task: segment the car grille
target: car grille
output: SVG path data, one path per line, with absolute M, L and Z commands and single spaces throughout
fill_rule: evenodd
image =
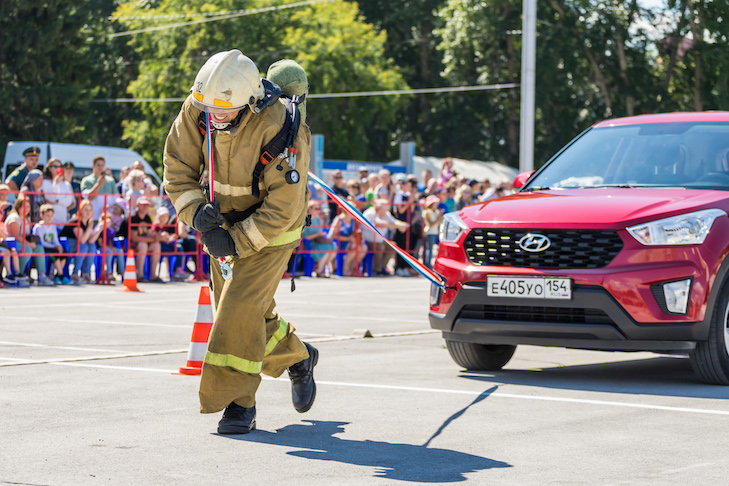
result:
M 471 230 L 464 243 L 465 249 L 469 259 L 474 265 L 479 265 L 558 269 L 564 268 L 575 269 L 585 269 L 606 267 L 623 248 L 623 242 L 617 232 L 612 230 L 585 230 L 545 229 L 537 230 L 515 229 L 496 229 L 476 228 Z M 537 234 L 547 236 L 552 244 L 545 250 L 540 252 L 528 252 L 519 247 L 519 240 L 529 234 Z
M 614 321 L 602 310 L 587 308 L 567 308 L 536 306 L 477 305 L 465 305 L 460 312 L 457 319 L 469 319 L 491 321 L 508 321 L 556 323 L 567 324 L 585 324 L 614 325 Z

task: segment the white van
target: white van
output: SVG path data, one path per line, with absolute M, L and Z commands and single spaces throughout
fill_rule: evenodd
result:
M 60 159 L 63 163 L 70 161 L 75 165 L 74 179 L 80 179 L 92 172 L 92 161 L 96 155 L 100 155 L 105 158 L 107 168 L 111 170 L 115 180 L 119 180 L 120 170 L 124 167 L 131 167 L 134 161 L 139 160 L 144 165 L 145 173 L 155 180 L 158 187 L 161 182 L 157 174 L 147 161 L 139 154 L 133 150 L 115 147 L 34 141 L 20 142 L 15 141 L 7 144 L 2 170 L 0 171 L 1 181 L 5 181 L 7 177 L 14 169 L 22 164 L 24 158 L 21 152 L 30 147 L 37 146 L 42 150 L 39 159 L 39 168 L 44 167 L 47 161 L 54 157 Z

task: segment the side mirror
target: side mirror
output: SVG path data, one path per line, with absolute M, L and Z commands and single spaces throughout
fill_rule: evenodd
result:
M 529 178 L 533 175 L 535 171 L 531 170 L 526 172 L 519 173 L 515 178 L 513 182 L 513 189 L 519 189 L 525 185 Z

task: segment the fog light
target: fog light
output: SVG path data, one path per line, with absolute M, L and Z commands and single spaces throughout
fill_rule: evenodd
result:
M 676 281 L 663 284 L 663 290 L 665 298 L 667 310 L 672 313 L 681 314 L 686 314 L 688 309 L 689 295 L 690 293 L 691 279 L 686 279 L 684 280 Z
M 440 303 L 443 293 L 441 288 L 435 284 L 431 284 L 430 297 L 430 306 L 437 307 Z

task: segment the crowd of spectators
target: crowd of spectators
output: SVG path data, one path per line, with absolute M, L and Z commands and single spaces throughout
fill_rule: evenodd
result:
M 197 238 L 193 229 L 181 222 L 176 221 L 174 209 L 168 198 L 160 197 L 160 190 L 145 172 L 141 161 L 120 170 L 120 181 L 115 180 L 103 157 L 97 155 L 92 162 L 92 173 L 78 181 L 74 177 L 75 165 L 71 162 L 62 163 L 58 158 L 50 158 L 44 169 L 38 164 L 40 149 L 31 146 L 23 152 L 25 162 L 8 176 L 4 184 L 0 184 L 0 273 L 3 283 L 23 287 L 31 285 L 31 259 L 37 271 L 36 281 L 38 286 L 80 285 L 97 281 L 102 275 L 111 282 L 122 279 L 125 267 L 125 259 L 129 249 L 134 250 L 138 281 L 164 283 L 159 274 L 161 258 L 168 257 L 169 280 L 191 280 L 196 262 Z M 113 265 L 116 259 L 116 273 Z
M 423 170 L 419 177 L 413 174 L 392 173 L 386 168 L 380 169 L 377 174 L 372 173 L 364 166 L 360 167 L 356 177 L 345 181 L 342 171 L 336 169 L 331 176 L 331 188 L 335 193 L 351 202 L 379 232 L 431 268 L 434 260 L 441 220 L 445 213 L 459 210 L 467 205 L 508 195 L 512 192 L 511 183 L 503 182 L 493 187 L 489 179 L 476 180 L 457 173 L 450 158 L 444 158 L 439 174 L 434 175 L 430 169 Z M 317 262 L 314 273 L 319 276 L 330 276 L 335 269 L 330 268 L 338 251 L 347 250 L 341 275 L 351 275 L 361 271 L 359 264 L 368 251 L 372 253 L 372 275 L 384 275 L 413 276 L 418 274 L 380 238 L 371 231 L 356 224 L 342 232 L 342 220 L 351 221 L 351 217 L 315 185 L 310 183 L 311 201 L 309 208 L 313 223 L 311 229 L 305 230 L 305 238 L 310 240 L 312 256 Z M 359 247 L 348 246 L 359 242 Z
M 161 260 L 170 256 L 167 265 L 170 281 L 191 280 L 198 250 L 198 239 L 193 229 L 175 218 L 175 208 L 145 172 L 141 161 L 122 169 L 116 181 L 102 156 L 92 160 L 92 173 L 78 181 L 74 177 L 75 165 L 52 157 L 43 169 L 38 164 L 39 149 L 32 147 L 24 152 L 24 162 L 0 186 L 0 250 L 2 281 L 6 284 L 29 287 L 31 259 L 37 271 L 37 286 L 88 284 L 104 277 L 111 282 L 122 279 L 128 249 L 134 250 L 138 281 L 165 283 L 159 273 Z M 376 175 L 361 167 L 356 178 L 346 180 L 339 169 L 331 174 L 331 189 L 361 211 L 379 232 L 431 268 L 437 247 L 439 227 L 445 213 L 458 210 L 469 204 L 503 196 L 511 192 L 511 185 L 502 183 L 493 188 L 489 180 L 474 180 L 457 173 L 450 158 L 446 158 L 438 175 L 424 169 L 419 178 L 413 174 L 393 173 L 383 167 Z M 308 206 L 311 223 L 303 232 L 306 250 L 314 262 L 312 276 L 364 275 L 362 262 L 368 253 L 372 255 L 371 275 L 415 276 L 416 272 L 380 238 L 359 223 L 310 180 L 311 199 Z

